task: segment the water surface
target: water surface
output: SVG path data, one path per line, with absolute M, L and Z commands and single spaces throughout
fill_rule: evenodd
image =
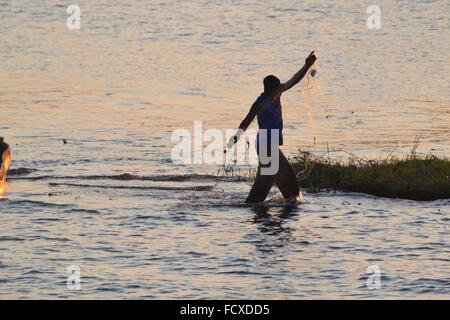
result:
M 209 177 L 214 169 L 208 166 L 175 166 L 170 159 L 172 131 L 181 128 L 192 130 L 194 120 L 203 120 L 203 128 L 235 128 L 261 90 L 264 75 L 275 74 L 285 81 L 301 66 L 306 55 L 315 48 L 318 58 L 316 83 L 308 90 L 303 83 L 284 96 L 285 152 L 292 155 L 299 147 L 318 152 L 341 149 L 366 157 L 408 153 L 417 135 L 421 138 L 420 152 L 450 156 L 449 19 L 449 1 L 378 1 L 382 11 L 382 29 L 366 29 L 366 4 L 349 1 L 274 1 L 194 1 L 114 1 L 77 1 L 82 11 L 81 30 L 66 29 L 66 7 L 57 1 L 1 3 L 0 8 L 0 133 L 13 147 L 13 168 L 34 169 L 30 173 L 13 175 L 0 202 L 0 298 L 425 298 L 450 298 L 449 248 L 450 201 L 422 202 L 379 198 L 358 194 L 304 194 L 304 203 L 295 208 L 253 208 L 242 204 L 251 185 L 238 179 Z M 79 265 L 82 275 L 82 289 L 74 292 L 66 288 L 67 266 Z M 382 270 L 381 290 L 366 289 L 366 268 L 375 264 Z

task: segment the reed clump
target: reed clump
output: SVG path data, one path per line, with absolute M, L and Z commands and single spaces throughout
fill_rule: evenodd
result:
M 384 159 L 372 160 L 363 159 L 347 152 L 349 159 L 344 161 L 334 158 L 328 151 L 325 155 L 317 156 L 310 152 L 299 150 L 298 154 L 291 158 L 291 162 L 297 174 L 301 187 L 313 192 L 328 191 L 358 192 L 383 197 L 417 200 L 450 199 L 450 160 L 445 158 L 439 158 L 431 154 L 425 155 L 416 153 L 417 145 L 411 151 L 410 155 L 400 158 L 391 155 Z

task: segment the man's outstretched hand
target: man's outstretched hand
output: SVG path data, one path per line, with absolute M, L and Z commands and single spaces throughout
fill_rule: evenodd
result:
M 232 148 L 234 144 L 236 144 L 238 140 L 238 136 L 236 135 L 232 135 L 234 136 L 230 137 L 229 142 L 228 140 L 227 147 L 228 149 Z
M 316 60 L 317 58 L 314 53 L 314 51 L 312 51 L 309 56 L 305 59 L 305 63 L 309 66 L 312 66 Z

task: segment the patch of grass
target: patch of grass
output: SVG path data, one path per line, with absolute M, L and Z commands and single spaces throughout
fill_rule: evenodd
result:
M 391 155 L 385 159 L 373 160 L 368 160 L 349 154 L 349 158 L 346 162 L 331 158 L 329 153 L 323 156 L 317 156 L 307 151 L 301 151 L 291 159 L 291 163 L 296 171 L 301 187 L 314 192 L 323 191 L 333 191 L 356 192 L 364 193 L 382 197 L 399 198 L 417 200 L 427 200 L 446 199 L 450 198 L 450 159 L 442 159 L 432 155 L 421 155 L 417 153 L 417 142 L 414 146 L 409 156 L 399 159 Z

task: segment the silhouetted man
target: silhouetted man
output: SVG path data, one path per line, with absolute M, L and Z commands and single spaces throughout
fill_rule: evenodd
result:
M 299 195 L 299 185 L 294 170 L 284 155 L 279 148 L 283 143 L 283 137 L 282 132 L 283 128 L 282 109 L 280 100 L 281 94 L 296 85 L 305 76 L 309 69 L 317 59 L 313 52 L 305 59 L 305 65 L 288 81 L 282 84 L 276 76 L 272 75 L 266 76 L 263 82 L 264 86 L 264 91 L 253 104 L 249 112 L 245 118 L 240 124 L 239 129 L 245 131 L 256 116 L 258 121 L 259 131 L 257 137 L 256 146 L 259 159 L 258 173 L 246 201 L 248 203 L 259 203 L 264 202 L 274 182 L 277 186 L 285 199 L 296 197 Z M 240 134 L 236 134 L 229 140 L 228 147 L 230 147 L 237 142 Z M 275 172 L 269 169 L 270 167 L 275 168 Z

